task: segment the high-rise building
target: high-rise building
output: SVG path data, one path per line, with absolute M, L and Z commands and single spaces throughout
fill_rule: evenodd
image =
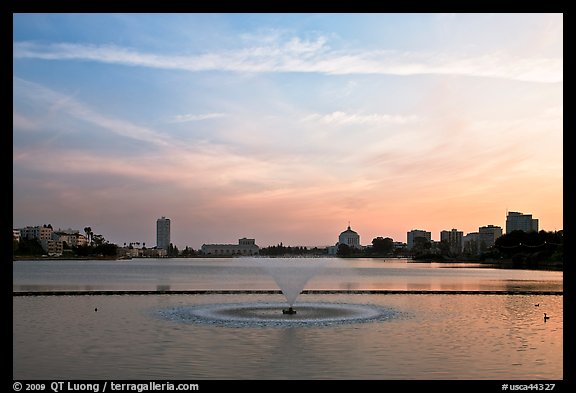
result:
M 473 232 L 466 234 L 463 238 L 463 251 L 465 254 L 476 255 L 479 253 L 479 232 Z
M 407 249 L 410 250 L 413 248 L 414 244 L 414 240 L 419 237 L 423 237 L 424 238 L 429 242 L 431 242 L 431 232 L 426 231 L 422 230 L 412 230 L 409 232 L 407 232 Z
M 166 218 L 167 217 L 162 216 L 162 218 L 157 219 L 157 248 L 162 249 L 168 250 L 170 243 L 170 219 Z
M 534 231 L 538 232 L 538 219 L 533 219 L 531 214 L 525 214 L 518 212 L 508 212 L 506 219 L 506 233 L 508 234 L 515 230 L 520 230 L 525 232 L 529 232 Z
M 440 232 L 440 241 L 446 242 L 449 246 L 449 252 L 456 254 L 460 254 L 463 249 L 463 232 L 456 229 L 452 229 L 451 231 L 444 230 Z
M 479 243 L 480 251 L 484 251 L 491 247 L 495 244 L 496 239 L 502 236 L 502 228 L 498 226 L 489 225 L 487 226 L 479 227 Z

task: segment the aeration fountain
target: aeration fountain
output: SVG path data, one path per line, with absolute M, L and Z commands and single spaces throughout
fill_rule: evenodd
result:
M 185 305 L 177 306 L 173 308 L 160 310 L 162 317 L 167 319 L 189 323 L 211 324 L 236 327 L 267 326 L 271 327 L 312 326 L 347 323 L 355 323 L 395 318 L 399 313 L 394 310 L 370 304 L 342 303 L 338 302 L 307 302 L 299 303 L 296 311 L 295 302 L 309 281 L 324 270 L 330 259 L 326 258 L 257 258 L 249 262 L 246 267 L 251 268 L 256 265 L 273 278 L 286 299 L 286 303 L 278 302 L 244 302 Z M 250 295 L 250 291 L 239 291 L 234 299 L 239 299 L 245 295 Z M 339 294 L 335 289 L 334 294 Z
M 328 259 L 322 258 L 280 258 L 276 259 L 263 259 L 260 266 L 273 278 L 285 297 L 288 303 L 288 308 L 281 311 L 286 315 L 293 315 L 297 313 L 293 306 L 296 300 L 308 282 L 315 276 L 322 271 L 327 263 Z

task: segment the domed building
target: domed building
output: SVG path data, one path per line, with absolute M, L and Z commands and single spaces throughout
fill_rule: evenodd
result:
M 360 238 L 359 234 L 355 231 L 351 229 L 350 224 L 345 231 L 341 232 L 339 236 L 338 241 L 334 246 L 328 248 L 328 253 L 333 255 L 337 253 L 338 247 L 341 244 L 345 244 L 351 248 L 362 249 L 362 247 L 360 244 Z
M 341 244 L 345 244 L 352 248 L 356 248 L 359 249 L 361 248 L 360 243 L 360 237 L 358 233 L 353 230 L 352 230 L 350 226 L 348 226 L 346 230 L 342 232 L 339 236 L 339 240 L 337 245 Z

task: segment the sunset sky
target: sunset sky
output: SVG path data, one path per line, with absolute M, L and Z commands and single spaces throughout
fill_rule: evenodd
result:
M 520 211 L 539 219 L 540 229 L 552 231 L 563 229 L 563 14 L 275 14 L 14 14 L 13 23 L 13 228 L 46 224 L 82 230 L 87 226 L 113 243 L 145 242 L 147 247 L 156 246 L 156 220 L 163 215 L 171 219 L 172 242 L 179 248 L 198 248 L 204 243 L 236 243 L 240 237 L 254 238 L 261 247 L 275 244 L 317 246 L 334 245 L 349 222 L 366 246 L 378 235 L 405 242 L 408 230 L 429 230 L 436 241 L 440 231 L 454 228 L 469 234 L 488 224 L 505 227 L 506 211 Z

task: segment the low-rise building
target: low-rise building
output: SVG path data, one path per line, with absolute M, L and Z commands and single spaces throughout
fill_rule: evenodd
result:
M 86 237 L 77 230 L 71 229 L 66 229 L 64 230 L 60 229 L 52 234 L 55 240 L 59 240 L 66 243 L 68 247 L 77 247 L 86 246 L 87 242 Z
M 29 226 L 20 229 L 21 238 L 30 240 L 35 239 L 42 241 L 43 240 L 52 240 L 53 230 L 52 225 L 43 225 L 41 226 Z
M 202 253 L 206 255 L 217 256 L 228 256 L 241 255 L 243 256 L 258 255 L 259 251 L 259 247 L 255 243 L 255 239 L 241 238 L 243 239 L 239 239 L 238 244 L 203 244 L 201 248 Z
M 63 243 L 62 241 L 49 239 L 50 240 L 41 239 L 40 243 L 47 255 L 52 256 L 61 256 L 63 253 Z
M 151 248 L 141 247 L 135 247 L 131 245 L 128 247 L 124 246 L 117 249 L 117 256 L 120 258 L 162 258 L 167 256 L 167 250 L 155 247 Z

